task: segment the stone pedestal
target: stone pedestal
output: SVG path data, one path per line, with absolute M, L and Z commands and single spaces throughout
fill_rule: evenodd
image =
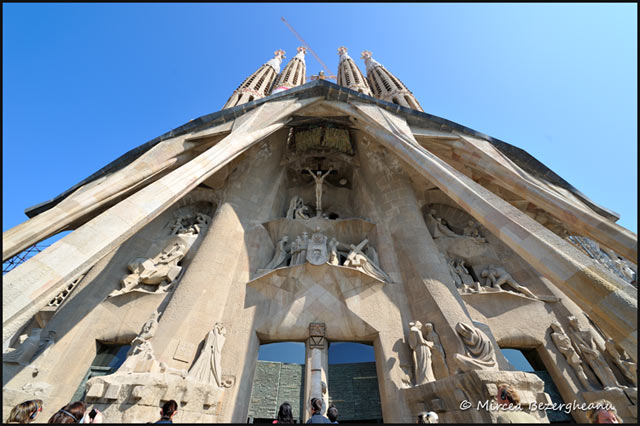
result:
M 543 392 L 544 384 L 537 376 L 523 372 L 494 371 L 476 370 L 402 390 L 404 397 L 408 400 L 415 420 L 418 413 L 424 411 L 433 411 L 438 414 L 440 423 L 496 423 L 498 415 L 496 397 L 498 391 L 497 384 L 506 383 L 515 388 L 520 396 L 522 409 L 535 417 L 539 418 L 541 423 L 548 423 L 546 411 L 529 411 L 530 407 L 534 402 L 538 405 L 551 403 L 549 396 Z

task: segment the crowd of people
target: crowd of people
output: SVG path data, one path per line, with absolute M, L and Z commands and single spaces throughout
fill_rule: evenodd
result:
M 521 402 L 517 391 L 509 385 L 500 383 L 496 397 L 499 408 L 497 423 L 539 423 L 538 419 L 532 415 L 521 410 L 514 410 L 509 407 L 519 406 Z M 81 401 L 76 401 L 61 408 L 49 418 L 48 423 L 60 424 L 77 423 L 104 423 L 104 417 L 102 413 L 95 408 L 88 410 L 87 404 Z M 13 408 L 6 422 L 10 424 L 24 424 L 34 422 L 43 409 L 43 400 L 36 399 L 23 402 Z M 590 421 L 597 424 L 608 423 L 623 423 L 612 404 L 604 399 L 593 403 L 597 407 L 588 413 Z M 338 424 L 338 410 L 333 404 L 329 406 L 326 412 L 326 416 L 322 414 L 323 408 L 323 400 L 313 397 L 310 401 L 310 419 L 305 423 L 321 423 Z M 160 411 L 160 419 L 154 423 L 173 423 L 173 419 L 178 411 L 178 405 L 176 401 L 170 400 L 164 403 Z M 272 424 L 295 424 L 291 403 L 285 402 L 279 406 L 277 417 Z M 416 423 L 438 423 L 439 419 L 438 415 L 432 411 L 425 411 L 418 414 Z

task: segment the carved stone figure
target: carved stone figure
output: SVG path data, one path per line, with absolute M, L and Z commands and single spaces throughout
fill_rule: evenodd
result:
M 498 266 L 490 265 L 481 272 L 481 277 L 485 278 L 485 285 L 498 290 L 499 291 L 506 291 L 502 289 L 502 285 L 507 285 L 511 287 L 516 291 L 522 293 L 531 298 L 547 302 L 557 302 L 558 298 L 554 296 L 537 296 L 525 287 L 517 283 L 505 269 Z
M 474 239 L 476 241 L 481 243 L 485 243 L 486 239 L 481 236 L 477 228 L 478 224 L 474 221 L 469 220 L 471 221 L 468 221 L 468 226 L 463 229 L 463 236 L 469 237 Z
M 271 261 L 266 265 L 264 269 L 275 269 L 282 266 L 286 265 L 286 261 L 289 254 L 288 250 L 286 246 L 288 242 L 288 238 L 285 234 L 278 243 L 273 257 Z
M 298 246 L 299 247 L 299 251 L 298 258 L 296 264 L 301 264 L 305 263 L 307 256 L 307 250 L 309 242 L 308 232 L 303 232 L 300 242 Z
M 38 328 L 33 328 L 30 332 L 28 338 L 17 348 L 3 354 L 3 363 L 12 363 L 22 365 L 28 364 L 40 347 L 40 342 L 42 329 Z
M 340 265 L 340 259 L 337 247 L 338 247 L 338 241 L 334 238 L 332 238 L 329 242 L 329 258 L 328 263 L 334 265 Z
M 464 372 L 477 369 L 494 370 L 498 369 L 495 352 L 492 343 L 486 334 L 478 329 L 461 322 L 458 322 L 455 327 L 456 331 L 460 336 L 465 347 L 466 355 L 456 354 L 454 356 L 458 369 Z
M 128 264 L 128 269 L 132 272 L 121 279 L 121 289 L 112 292 L 109 297 L 120 295 L 131 291 L 140 284 L 159 285 L 166 281 L 168 284 L 157 289 L 157 292 L 167 291 L 173 281 L 175 281 L 182 271 L 182 267 L 178 266 L 178 262 L 185 256 L 187 250 L 186 244 L 182 238 L 178 237 L 174 237 L 170 242 L 158 255 L 153 258 L 136 258 Z
M 308 244 L 306 261 L 307 259 L 311 264 L 316 265 L 321 265 L 325 263 L 329 260 L 329 256 L 327 248 L 327 237 L 321 233 L 317 232 L 311 235 L 312 236 Z
M 572 331 L 572 339 L 579 352 L 594 372 L 606 390 L 620 388 L 613 372 L 608 365 L 603 355 L 598 348 L 592 330 L 581 328 L 577 320 L 574 316 L 570 316 L 569 321 Z
M 147 321 L 142 325 L 141 330 L 136 338 L 132 342 L 125 361 L 118 370 L 118 373 L 133 373 L 139 361 L 153 361 L 155 358 L 153 347 L 150 341 L 155 334 L 158 327 L 158 320 L 160 313 L 155 311 Z
M 378 256 L 377 252 L 373 246 L 369 245 L 367 247 L 366 254 L 367 256 L 376 267 L 380 268 L 379 256 Z
M 289 206 L 286 216 L 286 218 L 291 219 L 308 219 L 309 215 L 308 208 L 304 204 L 302 198 L 298 196 L 294 196 L 291 200 Z
M 436 215 L 436 210 L 432 209 L 427 216 L 426 224 L 434 239 L 442 237 L 461 237 L 453 231 L 447 226 L 446 221 Z
M 174 235 L 185 234 L 189 232 L 189 222 L 187 217 L 183 216 L 179 216 L 170 227 L 171 231 L 170 230 L 171 235 Z
M 301 247 L 302 244 L 300 236 L 296 236 L 296 238 L 294 242 L 292 242 L 290 250 L 291 253 L 290 266 L 294 266 L 299 264 L 300 252 L 302 248 Z
M 431 351 L 433 362 L 433 368 L 435 379 L 440 379 L 448 377 L 449 373 L 446 362 L 446 356 L 438 335 L 435 331 L 432 323 L 426 323 L 424 325 L 426 336 L 426 340 L 433 343 Z
M 473 286 L 474 282 L 473 278 L 466 267 L 464 259 L 457 259 L 454 265 L 455 270 L 460 277 L 463 283 L 463 287 L 469 286 Z
M 462 278 L 460 276 L 455 266 L 455 261 L 454 259 L 450 259 L 447 264 L 449 269 L 450 274 L 454 281 L 456 286 L 456 288 L 462 288 L 463 286 Z
M 350 245 L 351 251 L 347 256 L 344 265 L 358 269 L 383 281 L 389 282 L 390 280 L 386 273 L 378 267 L 360 250 L 369 242 L 365 238 L 358 246 Z
M 592 391 L 593 389 L 583 369 L 581 360 L 571 343 L 571 339 L 567 335 L 558 322 L 553 322 L 551 325 L 552 332 L 551 337 L 555 345 L 565 358 L 574 371 L 583 387 L 588 391 Z
M 216 323 L 213 328 L 208 334 L 206 338 L 200 355 L 189 372 L 189 376 L 202 383 L 224 387 L 221 368 L 221 353 L 226 337 L 226 328 L 220 323 Z
M 622 356 L 619 352 L 613 339 L 607 338 L 605 344 L 605 350 L 607 354 L 611 357 L 615 365 L 616 365 L 626 378 L 630 380 L 633 384 L 637 386 L 637 363 L 633 362 L 623 350 Z
M 334 169 L 331 167 L 323 176 L 322 171 L 318 170 L 315 175 L 309 168 L 306 169 L 313 178 L 315 182 L 316 208 L 316 216 L 321 216 L 322 210 L 322 187 L 324 180 L 331 172 Z
M 422 332 L 422 323 L 419 321 L 409 323 L 410 328 L 409 335 L 409 344 L 414 353 L 416 385 L 419 385 L 436 380 L 433 371 L 431 354 L 431 350 L 434 346 L 434 343 L 424 339 Z

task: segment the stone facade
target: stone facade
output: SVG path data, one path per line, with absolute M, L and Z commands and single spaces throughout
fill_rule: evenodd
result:
M 515 371 L 501 353 L 501 347 L 535 351 L 565 403 L 586 403 L 607 397 L 625 421 L 637 420 L 637 289 L 629 284 L 637 269 L 637 235 L 615 224 L 616 216 L 593 202 L 522 150 L 441 118 L 421 112 L 404 85 L 397 83 L 408 104 L 388 102 L 323 80 L 302 84 L 301 76 L 289 89 L 199 118 L 145 144 L 49 202 L 29 210 L 32 218 L 3 234 L 3 259 L 69 227 L 74 231 L 3 277 L 3 419 L 16 403 L 36 397 L 46 401 L 42 420 L 70 401 L 85 377 L 101 345 L 132 345 L 124 362 L 114 373 L 88 379 L 85 399 L 100 409 L 109 422 L 143 422 L 157 420 L 158 405 L 172 398 L 181 405 L 175 422 L 245 422 L 249 414 L 260 344 L 284 341 L 306 342 L 306 362 L 300 387 L 305 421 L 309 397 L 320 397 L 326 405 L 335 398 L 327 352 L 330 342 L 346 341 L 373 344 L 381 417 L 386 422 L 413 422 L 418 411 L 435 410 L 443 421 L 496 421 L 496 411 L 461 410 L 462 401 L 494 401 L 499 383 L 509 383 L 519 391 L 525 408 L 550 400 L 542 380 L 534 374 Z M 615 273 L 587 250 L 575 246 L 566 236 L 588 237 L 632 272 Z M 370 70 L 392 80 L 392 75 L 368 56 Z M 586 421 L 586 414 L 578 409 L 570 414 L 577 421 Z M 541 421 L 549 421 L 545 411 L 531 411 Z M 289 77 L 302 70 L 299 63 Z

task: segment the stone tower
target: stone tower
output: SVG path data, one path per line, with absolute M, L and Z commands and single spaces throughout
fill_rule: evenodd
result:
M 222 109 L 225 109 L 263 98 L 271 92 L 273 83 L 280 71 L 280 66 L 285 54 L 284 50 L 275 50 L 274 57 L 249 76 L 233 93 L 231 97 L 226 102 Z
M 337 50 L 340 57 L 338 68 L 337 83 L 352 90 L 371 96 L 371 91 L 367 80 L 364 76 L 351 57 L 348 55 L 346 47 L 342 46 Z
M 305 84 L 306 80 L 306 67 L 305 58 L 306 48 L 302 47 L 297 48 L 298 52 L 290 61 L 276 80 L 274 84 L 273 93 L 275 94 L 282 91 L 290 89 L 297 86 Z
M 637 235 L 616 224 L 618 215 L 598 205 L 523 150 L 453 122 L 424 113 L 404 84 L 364 52 L 372 97 L 362 76 L 343 49 L 337 84 L 322 80 L 305 83 L 304 48 L 300 50 L 275 81 L 284 52 L 280 51 L 237 89 L 221 111 L 197 118 L 134 149 L 55 198 L 26 210 L 29 220 L 3 233 L 3 261 L 63 229 L 74 231 L 3 276 L 3 420 L 16 403 L 35 398 L 45 400 L 43 419 L 70 401 L 81 398 L 101 409 L 109 422 L 154 422 L 160 405 L 173 398 L 180 404 L 176 422 L 246 422 L 260 344 L 275 342 L 305 342 L 304 405 L 314 396 L 333 403 L 327 351 L 333 342 L 356 342 L 373 345 L 381 412 L 384 422 L 413 422 L 418 411 L 437 411 L 441 422 L 496 422 L 496 411 L 459 408 L 466 400 L 473 404 L 495 400 L 499 383 L 510 383 L 519 393 L 525 410 L 549 400 L 543 384 L 553 382 L 563 402 L 589 403 L 606 397 L 625 421 L 636 421 L 637 364 Z M 541 375 L 516 371 L 502 353 L 505 348 L 522 350 Z M 588 421 L 584 410 L 570 413 L 579 422 Z M 531 410 L 533 415 L 548 422 L 546 411 Z
M 404 84 L 382 65 L 373 58 L 370 51 L 362 51 L 362 57 L 365 61 L 367 77 L 374 96 L 385 101 L 394 103 L 402 106 L 420 111 L 424 111 L 413 95 Z

